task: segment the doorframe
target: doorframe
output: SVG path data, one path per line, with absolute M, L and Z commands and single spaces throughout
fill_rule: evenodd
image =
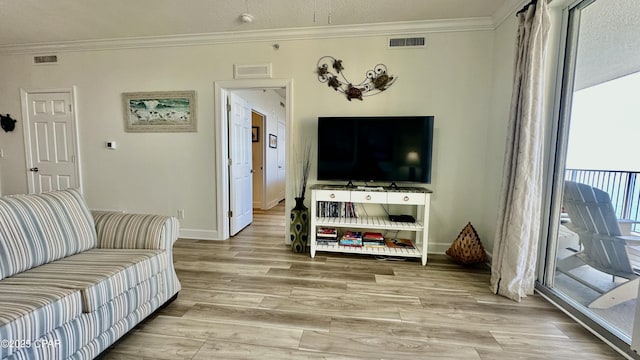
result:
M 292 150 L 291 133 L 293 133 L 292 125 L 293 79 L 248 79 L 244 80 L 232 80 L 214 81 L 214 107 L 216 166 L 216 200 L 218 235 L 221 240 L 229 239 L 230 228 L 228 218 L 229 206 L 229 176 L 228 161 L 229 157 L 228 144 L 228 125 L 226 101 L 228 93 L 237 90 L 264 89 L 285 88 L 285 123 L 287 131 L 286 138 L 287 153 L 285 161 L 285 170 L 291 162 Z M 285 208 L 289 208 L 290 181 L 285 181 Z M 289 228 L 285 226 L 285 244 L 289 238 Z
M 26 170 L 32 167 L 31 135 L 29 125 L 29 106 L 27 102 L 29 94 L 56 93 L 69 93 L 71 101 L 71 117 L 75 156 L 74 163 L 74 168 L 76 175 L 78 188 L 81 193 L 84 193 L 81 160 L 80 147 L 79 126 L 78 122 L 77 99 L 76 95 L 77 91 L 77 87 L 75 85 L 70 88 L 34 89 L 28 89 L 20 88 L 20 92 L 24 141 L 25 147 L 25 158 Z M 27 174 L 27 184 L 29 193 L 35 193 L 34 185 Z

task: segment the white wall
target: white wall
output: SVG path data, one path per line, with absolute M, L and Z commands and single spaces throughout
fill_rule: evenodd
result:
M 484 215 L 476 228 L 480 235 L 482 243 L 489 251 L 493 248 L 500 196 L 500 188 L 502 184 L 503 166 L 505 143 L 512 91 L 513 73 L 517 28 L 517 20 L 515 16 L 509 16 L 494 32 L 493 83 L 491 87 L 491 114 L 488 121 L 486 134 L 487 138 L 487 144 L 484 167 L 484 189 L 483 198 Z
M 508 100 L 492 97 L 493 92 L 506 93 L 502 86 L 493 82 L 493 74 L 498 66 L 510 66 L 511 60 L 494 61 L 494 31 L 456 31 L 428 33 L 426 49 L 394 50 L 386 48 L 386 36 L 281 41 L 279 50 L 264 42 L 58 53 L 59 64 L 49 66 L 32 66 L 31 55 L 0 55 L 0 109 L 20 117 L 19 89 L 55 88 L 77 86 L 81 153 L 86 197 L 91 208 L 149 212 L 176 215 L 177 209 L 185 209 L 185 217 L 181 222 L 181 228 L 212 238 L 217 237 L 216 200 L 213 81 L 233 79 L 233 64 L 273 63 L 273 78 L 293 79 L 291 131 L 294 149 L 300 149 L 305 141 L 316 137 L 317 116 L 356 115 L 435 115 L 435 135 L 432 184 L 427 186 L 433 190 L 430 231 L 431 241 L 430 251 L 444 251 L 468 221 L 477 224 L 481 239 L 487 239 L 496 227 L 486 218 L 496 211 L 492 194 L 497 194 L 502 174 L 499 170 L 502 157 L 497 150 L 504 145 L 502 122 L 493 108 Z M 197 94 L 198 133 L 125 133 L 123 127 L 121 96 L 122 91 L 195 90 Z M 346 74 L 355 82 L 363 78 L 366 71 L 379 63 L 386 64 L 390 74 L 398 76 L 396 83 L 382 94 L 351 102 L 317 80 L 315 69 L 318 58 L 329 54 L 343 60 Z M 13 133 L 0 133 L 0 144 L 5 150 L 2 178 L 3 193 L 27 192 L 22 126 Z M 118 151 L 109 151 L 103 147 L 106 140 L 118 141 Z M 500 46 L 496 55 L 507 57 L 511 54 Z M 294 181 L 293 171 L 288 171 L 287 181 Z M 315 168 L 310 178 L 315 180 Z

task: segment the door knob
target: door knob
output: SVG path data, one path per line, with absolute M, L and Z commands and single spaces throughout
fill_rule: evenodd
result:
M 37 172 L 39 171 L 38 167 L 32 167 L 34 168 L 30 168 L 29 171 L 33 172 Z

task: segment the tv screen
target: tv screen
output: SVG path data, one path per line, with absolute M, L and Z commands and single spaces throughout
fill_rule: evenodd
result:
M 318 117 L 318 147 L 317 180 L 330 180 L 376 182 L 408 182 L 431 183 L 431 169 L 434 116 L 387 116 L 383 117 Z

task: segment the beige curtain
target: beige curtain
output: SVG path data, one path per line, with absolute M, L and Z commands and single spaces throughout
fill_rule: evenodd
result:
M 541 219 L 542 180 L 544 127 L 543 110 L 544 66 L 550 19 L 546 0 L 540 0 L 536 5 L 535 0 L 516 15 L 519 19 L 513 89 L 505 152 L 503 180 L 492 265 L 491 288 L 494 293 L 519 301 L 525 296 L 533 293 L 534 287 Z

